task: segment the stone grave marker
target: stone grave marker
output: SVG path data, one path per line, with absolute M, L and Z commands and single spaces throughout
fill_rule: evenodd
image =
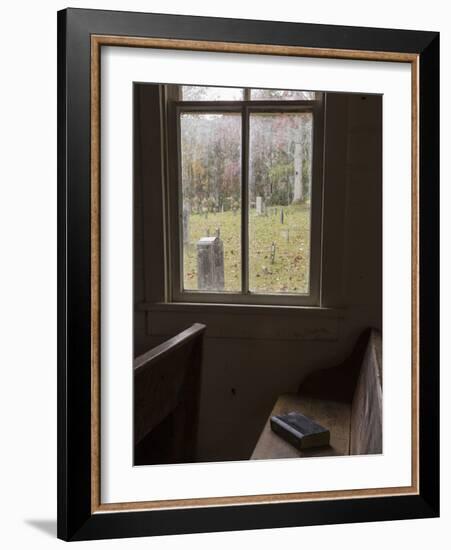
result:
M 257 196 L 256 199 L 256 211 L 257 215 L 263 215 L 264 211 L 264 206 L 263 197 L 259 196 Z
M 219 291 L 224 290 L 224 256 L 223 243 L 218 235 L 213 237 L 202 237 L 197 243 L 197 263 L 198 285 L 198 290 Z
M 184 246 L 189 244 L 189 213 L 188 209 L 183 209 L 183 242 Z

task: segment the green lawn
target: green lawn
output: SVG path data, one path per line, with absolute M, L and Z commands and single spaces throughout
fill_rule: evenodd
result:
M 267 215 L 257 215 L 255 209 L 251 209 L 249 223 L 249 238 L 250 254 L 249 258 L 250 290 L 256 292 L 295 292 L 304 293 L 308 292 L 310 221 L 310 205 L 291 205 L 280 207 L 267 207 Z M 189 245 L 184 247 L 184 287 L 188 290 L 197 290 L 197 264 L 196 243 L 202 237 L 215 235 L 218 227 L 224 247 L 224 263 L 225 291 L 239 291 L 241 287 L 240 212 L 227 211 L 223 213 L 209 213 L 207 217 L 201 214 L 192 214 L 189 219 Z M 273 262 L 272 257 L 272 242 L 276 243 Z M 281 208 L 284 212 L 284 224 L 281 223 Z

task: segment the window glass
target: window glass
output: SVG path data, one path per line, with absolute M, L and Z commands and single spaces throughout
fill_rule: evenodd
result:
M 203 113 L 186 113 L 181 114 L 180 124 L 181 146 L 182 204 L 180 215 L 182 219 L 182 241 L 183 288 L 190 291 L 221 292 L 241 292 L 241 114 Z
M 249 281 L 249 291 L 260 293 L 290 293 L 309 294 L 310 238 L 312 161 L 312 113 L 252 113 L 250 117 L 249 130 Z
M 222 87 L 198 86 L 182 86 L 182 100 L 187 101 L 237 101 L 244 99 L 244 88 Z
M 285 100 L 283 101 L 292 100 L 315 100 L 315 92 L 309 91 L 283 90 L 271 89 L 251 89 L 250 96 L 251 100 Z

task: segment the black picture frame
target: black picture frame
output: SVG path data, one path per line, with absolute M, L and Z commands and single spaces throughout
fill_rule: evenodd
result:
M 58 12 L 58 537 L 67 540 L 79 540 L 204 532 L 435 517 L 439 515 L 439 34 L 431 32 L 199 17 L 77 9 L 68 9 Z M 216 506 L 92 513 L 91 366 L 92 340 L 91 313 L 91 95 L 91 35 L 103 35 L 304 47 L 346 51 L 395 52 L 418 55 L 419 65 L 419 274 L 419 493 L 415 495 L 388 496 L 295 502 Z

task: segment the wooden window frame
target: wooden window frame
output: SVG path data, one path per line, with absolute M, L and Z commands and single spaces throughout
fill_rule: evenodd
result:
M 166 159 L 168 208 L 165 231 L 168 242 L 167 288 L 169 302 L 268 305 L 322 307 L 321 285 L 323 238 L 323 169 L 324 147 L 324 93 L 317 93 L 315 100 L 250 100 L 250 88 L 245 88 L 244 100 L 216 101 L 183 101 L 179 99 L 178 86 L 166 86 L 166 129 L 168 158 Z M 310 234 L 309 293 L 258 293 L 249 291 L 249 183 L 248 179 L 249 145 L 249 124 L 251 113 L 311 113 L 313 118 L 312 171 L 311 189 Z M 241 114 L 241 292 L 209 292 L 183 289 L 183 240 L 180 138 L 180 115 L 185 112 L 206 113 L 232 113 Z M 171 163 L 169 159 L 177 159 Z

